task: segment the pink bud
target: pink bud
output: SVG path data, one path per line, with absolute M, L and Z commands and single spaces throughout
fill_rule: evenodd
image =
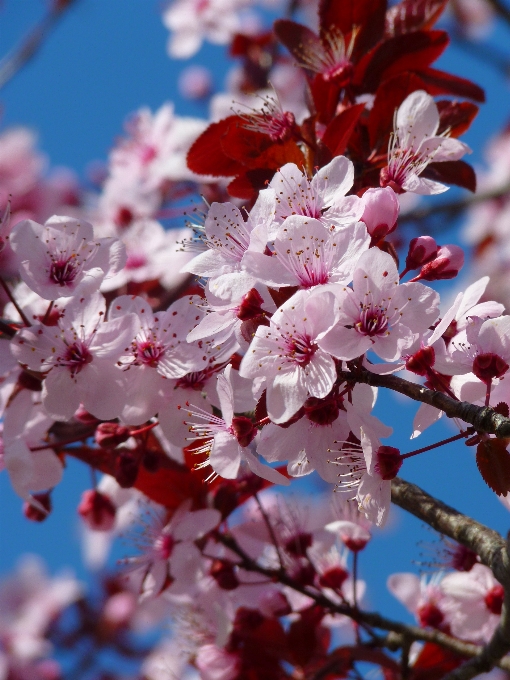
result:
M 373 241 L 378 241 L 390 233 L 395 229 L 400 207 L 398 199 L 392 188 L 388 186 L 384 188 L 370 188 L 363 194 L 362 199 L 364 210 L 361 220 L 366 224 L 368 232 L 372 237 Z
M 419 275 L 415 280 L 422 280 L 431 281 L 443 279 L 450 279 L 456 276 L 464 264 L 464 254 L 462 248 L 451 244 L 440 247 L 437 253 L 437 257 L 423 267 Z
M 212 76 L 211 72 L 208 68 L 198 65 L 186 67 L 179 76 L 178 87 L 180 93 L 185 99 L 196 100 L 207 98 L 211 94 L 212 88 Z
M 437 255 L 438 247 L 434 239 L 429 236 L 421 236 L 412 239 L 409 245 L 409 249 L 405 265 L 407 270 L 414 270 L 433 260 Z
M 87 525 L 92 529 L 96 531 L 111 531 L 115 522 L 116 509 L 109 497 L 95 490 L 87 490 L 82 494 L 82 498 L 78 508 L 78 512 Z
M 98 425 L 96 429 L 95 436 L 96 443 L 103 448 L 113 448 L 126 441 L 130 437 L 129 429 L 126 427 L 117 423 L 107 422 L 103 422 Z

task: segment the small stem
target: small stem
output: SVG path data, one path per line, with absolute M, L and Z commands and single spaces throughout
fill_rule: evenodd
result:
M 45 325 L 47 325 L 54 303 L 54 301 L 51 301 L 42 320 L 42 324 Z
M 157 422 L 151 423 L 148 425 L 138 430 L 133 430 L 129 432 L 130 436 L 138 436 L 147 433 L 159 424 L 158 420 Z
M 279 563 L 282 570 L 284 569 L 284 565 L 283 560 L 276 536 L 275 534 L 269 518 L 263 506 L 257 493 L 255 493 L 254 497 L 258 506 L 265 523 L 268 529 L 270 536 L 274 546 L 277 553 Z
M 405 454 L 401 455 L 401 459 L 405 459 L 433 449 L 437 448 L 441 446 L 458 440 L 466 437 L 470 434 L 472 434 L 472 432 L 465 431 L 446 439 L 440 441 L 434 444 L 415 450 Z
M 486 390 L 485 407 L 488 407 L 489 405 L 490 400 L 492 383 L 492 379 L 489 379 L 486 384 Z
M 253 424 L 254 427 L 262 426 L 271 422 L 269 417 L 266 417 L 254 423 Z
M 19 314 L 25 326 L 29 327 L 31 325 L 28 319 L 23 311 L 17 302 L 9 288 L 1 275 L 0 278 L 0 284 L 11 302 L 12 302 Z
M 400 281 L 410 270 L 410 269 L 406 267 L 402 272 L 399 277 Z
M 357 595 L 357 588 L 358 562 L 358 551 L 353 551 L 352 567 L 353 587 L 353 607 L 358 610 Z
M 10 338 L 14 337 L 17 331 L 9 325 L 9 324 L 2 320 L 0 320 L 0 332 Z

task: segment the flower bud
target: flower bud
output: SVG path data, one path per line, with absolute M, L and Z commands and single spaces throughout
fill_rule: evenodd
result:
M 319 581 L 320 586 L 330 588 L 334 590 L 339 591 L 349 575 L 347 571 L 341 567 L 337 566 L 327 571 L 320 576 Z
M 51 497 L 49 492 L 33 494 L 33 499 L 38 503 L 39 507 L 30 503 L 27 500 L 23 505 L 23 513 L 27 519 L 37 522 L 42 522 L 48 517 L 52 509 Z
M 477 356 L 473 362 L 473 372 L 483 383 L 489 383 L 492 379 L 501 377 L 506 373 L 510 366 L 499 356 L 493 353 L 485 353 Z
M 415 270 L 437 257 L 438 248 L 437 244 L 433 238 L 429 236 L 421 236 L 414 238 L 410 241 L 408 253 L 405 264 L 406 270 Z
M 492 613 L 496 615 L 501 615 L 504 597 L 504 590 L 502 585 L 498 584 L 488 591 L 484 599 L 487 609 Z
M 82 495 L 81 501 L 77 509 L 79 514 L 90 529 L 97 531 L 109 531 L 114 527 L 116 513 L 116 509 L 112 502 L 108 496 L 96 490 L 87 490 Z
M 445 279 L 452 279 L 458 274 L 464 263 L 464 254 L 461 247 L 453 245 L 447 245 L 439 248 L 436 258 L 423 266 L 419 276 L 414 280 L 422 280 L 431 281 Z
M 139 465 L 139 457 L 132 452 L 126 449 L 122 449 L 119 453 L 116 460 L 115 471 L 114 475 L 117 482 L 122 488 L 130 488 L 134 486 L 138 475 Z
M 407 358 L 405 366 L 407 370 L 421 376 L 425 376 L 435 363 L 435 351 L 433 347 L 423 347 L 413 355 Z
M 398 473 L 402 465 L 403 461 L 401 457 L 400 452 L 397 448 L 389 446 L 380 446 L 376 453 L 376 458 L 375 471 L 380 475 L 382 479 L 386 481 L 394 479 Z
M 103 422 L 97 426 L 95 434 L 95 440 L 98 445 L 103 448 L 114 448 L 128 439 L 130 435 L 128 428 L 117 423 L 109 422 Z
M 236 589 L 239 585 L 239 581 L 236 573 L 234 564 L 221 560 L 214 560 L 211 566 L 210 571 L 211 576 L 214 578 L 220 588 L 227 591 Z
M 372 240 L 376 242 L 380 240 L 395 229 L 400 207 L 397 196 L 390 186 L 383 188 L 370 188 L 363 194 L 362 199 L 364 210 L 361 220 L 365 223 L 369 234 L 372 236 Z

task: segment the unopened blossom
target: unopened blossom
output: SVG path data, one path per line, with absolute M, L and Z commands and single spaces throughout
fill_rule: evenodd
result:
M 370 188 L 363 194 L 362 199 L 364 210 L 361 219 L 366 225 L 368 231 L 371 236 L 373 241 L 377 242 L 395 229 L 400 207 L 397 196 L 391 187 L 378 188 Z
M 466 144 L 448 136 L 448 132 L 437 134 L 440 122 L 438 108 L 432 97 L 423 90 L 417 90 L 408 96 L 400 106 L 395 117 L 395 128 L 391 138 L 388 153 L 388 164 L 381 172 L 381 186 L 391 186 L 397 190 L 403 190 L 425 195 L 442 193 L 448 189 L 446 185 L 420 176 L 430 162 L 456 161 L 471 150 Z
M 339 232 L 331 232 L 325 229 L 321 220 L 300 215 L 294 215 L 286 218 L 279 228 L 272 242 L 273 254 L 269 255 L 259 252 L 248 252 L 245 256 L 243 263 L 245 270 L 256 278 L 260 282 L 272 287 L 297 286 L 304 288 L 311 288 L 318 285 L 330 283 L 349 284 L 359 256 L 369 248 L 370 238 L 364 222 L 357 222 L 347 226 Z
M 263 252 L 267 241 L 267 233 L 274 219 L 275 203 L 274 191 L 268 190 L 261 192 L 246 221 L 238 207 L 231 203 L 212 203 L 206 218 L 202 243 L 206 250 L 200 253 L 181 270 L 203 277 L 210 277 L 209 287 L 216 296 L 228 300 L 237 298 L 248 292 L 256 283 L 255 277 L 244 270 L 243 260 L 248 249 Z
M 362 355 L 370 349 L 385 361 L 395 361 L 421 336 L 437 317 L 438 313 L 439 295 L 430 288 L 420 283 L 407 283 L 399 285 L 399 275 L 394 261 L 392 257 L 376 248 L 372 248 L 359 258 L 353 277 L 353 288 L 342 288 L 337 293 L 337 316 L 335 325 L 317 341 L 323 350 L 340 359 L 350 360 Z
M 121 323 L 125 315 L 135 315 L 137 322 L 133 336 L 119 359 L 119 364 L 123 369 L 126 385 L 125 405 L 121 415 L 123 421 L 132 425 L 139 425 L 155 415 L 165 400 L 163 392 L 165 379 L 178 379 L 193 371 L 199 371 L 207 366 L 208 356 L 201 347 L 186 342 L 186 337 L 203 316 L 196 304 L 198 296 L 186 296 L 176 301 L 165 311 L 153 313 L 149 303 L 142 298 L 134 296 L 121 296 L 114 300 L 110 310 L 110 319 Z
M 197 445 L 193 450 L 199 453 L 208 453 L 205 464 L 209 464 L 215 473 L 227 479 L 237 479 L 241 462 L 245 461 L 252 472 L 265 479 L 280 484 L 288 484 L 289 480 L 275 470 L 262 464 L 249 448 L 258 431 L 247 417 L 234 415 L 234 395 L 230 378 L 232 367 L 228 365 L 224 372 L 217 376 L 217 390 L 220 402 L 222 418 L 212 415 L 205 411 L 199 410 L 191 404 L 187 405 L 188 411 L 183 409 L 190 432 L 193 436 L 188 437 L 189 441 L 197 440 L 205 443 Z
M 301 215 L 319 220 L 325 227 L 331 230 L 337 230 L 360 220 L 364 210 L 363 202 L 355 195 L 346 196 L 347 192 L 351 189 L 354 181 L 354 167 L 351 161 L 343 156 L 337 156 L 329 163 L 318 171 L 311 179 L 305 174 L 293 163 L 287 163 L 277 172 L 269 184 L 276 194 L 276 223 L 280 224 L 291 215 Z
M 69 420 L 82 403 L 88 412 L 103 420 L 109 420 L 120 415 L 125 402 L 125 380 L 123 372 L 115 365 L 135 335 L 136 316 L 129 314 L 110 321 L 105 321 L 105 300 L 98 292 L 86 298 L 71 298 L 56 326 L 35 325 L 19 331 L 11 342 L 11 349 L 18 362 L 32 370 L 45 374 L 42 392 L 42 404 L 47 414 L 58 420 Z
M 95 239 L 92 224 L 69 217 L 52 216 L 43 226 L 31 220 L 24 220 L 13 227 L 9 240 L 11 246 L 19 260 L 20 266 L 20 275 L 28 286 L 43 298 L 49 300 L 76 295 L 88 295 L 98 289 L 105 277 L 112 276 L 122 268 L 126 261 L 124 245 L 115 238 Z
M 331 327 L 334 322 L 335 299 L 332 293 L 318 289 L 299 291 L 280 307 L 271 319 L 269 328 L 264 326 L 259 327 L 249 348 L 241 363 L 240 375 L 247 378 L 265 378 L 267 391 L 267 413 L 274 423 L 283 423 L 293 416 L 303 405 L 309 396 L 323 398 L 328 395 L 336 379 L 336 365 L 330 355 L 319 347 L 318 341 Z

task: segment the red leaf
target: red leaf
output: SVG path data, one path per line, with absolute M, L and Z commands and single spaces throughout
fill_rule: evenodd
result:
M 410 93 L 424 88 L 424 83 L 417 75 L 412 73 L 401 73 L 382 84 L 377 90 L 373 106 L 368 119 L 368 126 L 371 148 L 386 151 L 390 134 L 393 129 L 393 120 L 395 111 Z
M 386 18 L 386 22 L 385 33 L 386 37 L 392 37 L 418 30 L 431 28 L 444 10 L 448 0 L 404 0 L 387 11 Z
M 387 0 L 321 0 L 319 4 L 320 33 L 324 37 L 331 33 L 331 29 L 337 29 L 342 33 L 348 43 L 350 34 L 357 28 L 357 33 L 355 38 L 353 54 L 355 58 L 374 46 L 383 36 L 387 4 Z
M 426 178 L 441 182 L 448 185 L 453 184 L 467 189 L 472 192 L 476 192 L 476 176 L 472 166 L 461 160 L 450 161 L 431 163 L 426 167 L 422 174 Z
M 329 148 L 333 156 L 343 155 L 353 131 L 365 107 L 365 104 L 358 104 L 349 107 L 340 112 L 331 122 L 328 126 L 322 138 L 322 142 Z
M 416 71 L 425 69 L 436 59 L 440 56 L 450 42 L 447 33 L 443 31 L 416 31 L 416 32 L 395 37 L 381 43 L 368 53 L 360 62 L 356 69 L 353 83 L 360 86 L 364 92 L 375 92 L 381 82 L 403 72 Z
M 300 617 L 291 623 L 288 633 L 288 642 L 293 663 L 302 667 L 306 666 L 318 650 L 319 638 L 317 634 L 317 630 L 324 616 L 324 610 L 317 606 L 313 606 L 300 612 Z
M 230 196 L 249 201 L 257 198 L 258 192 L 266 186 L 266 182 L 270 180 L 274 174 L 274 169 L 253 169 L 239 175 L 228 184 L 227 189 Z
M 476 462 L 479 470 L 484 480 L 491 489 L 498 495 L 506 495 L 510 490 L 510 454 L 506 449 L 507 443 L 503 440 L 493 438 L 480 442 L 477 447 Z
M 323 47 L 322 43 L 317 35 L 307 27 L 290 20 L 282 19 L 274 22 L 274 30 L 278 39 L 289 51 L 296 59 L 300 64 L 303 59 L 304 53 L 309 52 L 314 53 L 323 51 Z
M 468 80 L 436 69 L 427 68 L 419 71 L 419 75 L 426 84 L 427 92 L 432 95 L 443 94 L 450 94 L 470 99 L 480 102 L 485 102 L 485 95 L 484 90 L 474 83 Z
M 135 487 L 150 499 L 162 505 L 170 510 L 175 510 L 183 501 L 192 498 L 196 507 L 203 507 L 202 499 L 206 490 L 202 477 L 198 474 L 187 469 L 180 470 L 160 469 L 153 473 L 148 472 L 141 464 L 135 484 Z
M 448 130 L 451 137 L 458 137 L 464 133 L 470 126 L 477 114 L 479 109 L 476 105 L 469 102 L 459 102 L 447 100 L 437 102 L 440 118 L 440 126 L 438 130 L 438 134 Z
M 217 177 L 226 177 L 233 176 L 242 171 L 243 167 L 240 163 L 225 154 L 222 144 L 222 140 L 229 132 L 232 126 L 237 125 L 239 118 L 238 116 L 232 116 L 212 124 L 203 132 L 193 144 L 188 153 L 187 162 L 189 169 L 198 174 L 207 175 L 211 175 Z
M 411 680 L 440 680 L 445 675 L 459 666 L 465 661 L 465 659 L 451 651 L 434 644 L 427 642 L 420 652 L 413 666 Z

